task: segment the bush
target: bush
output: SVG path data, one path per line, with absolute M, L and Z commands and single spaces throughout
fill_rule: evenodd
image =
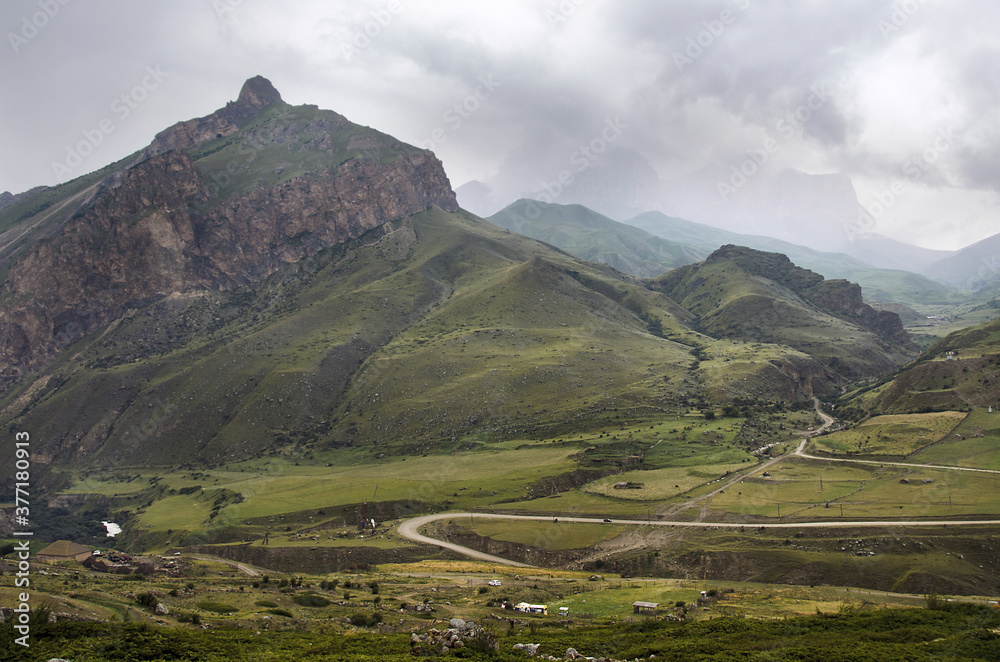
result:
M 464 639 L 465 646 L 474 651 L 487 653 L 491 653 L 499 650 L 499 637 L 489 630 L 480 625 L 475 631 L 473 635 Z
M 292 618 L 293 616 L 292 612 L 286 609 L 279 608 L 277 609 L 270 609 L 267 613 L 271 614 L 285 617 Z
M 154 609 L 158 602 L 157 596 L 150 592 L 145 592 L 136 596 L 136 602 L 149 609 Z
M 205 611 L 210 611 L 218 613 L 231 613 L 239 611 L 237 607 L 230 605 L 208 601 L 196 603 L 197 607 Z
M 351 624 L 358 627 L 374 627 L 383 621 L 382 616 L 377 613 L 370 614 L 356 613 L 349 617 Z
M 293 599 L 293 601 L 301 606 L 313 608 L 321 608 L 329 605 L 330 601 L 324 597 L 313 593 L 303 593 L 305 594 L 296 595 Z

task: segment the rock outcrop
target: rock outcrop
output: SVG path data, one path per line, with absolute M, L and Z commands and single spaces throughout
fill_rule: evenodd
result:
M 416 149 L 350 123 L 334 113 L 307 124 L 316 137 L 302 147 L 320 153 L 332 132 L 352 131 L 376 156 L 361 155 L 348 143 L 346 160 L 321 171 L 311 171 L 244 189 L 220 190 L 218 171 L 210 180 L 185 149 L 238 131 L 242 122 L 263 108 L 283 102 L 268 80 L 258 77 L 246 82 L 237 101 L 208 117 L 181 123 L 159 134 L 142 160 L 107 179 L 98 195 L 68 221 L 31 246 L 12 265 L 6 279 L 7 302 L 0 306 L 0 383 L 7 384 L 25 370 L 34 370 L 52 360 L 64 346 L 117 318 L 131 308 L 139 308 L 171 294 L 203 290 L 224 290 L 264 279 L 278 269 L 382 225 L 414 214 L 436 205 L 453 212 L 459 208 L 440 162 L 428 151 Z M 262 153 L 265 146 L 284 147 L 288 135 L 303 129 L 291 121 L 267 132 L 251 132 L 241 138 Z

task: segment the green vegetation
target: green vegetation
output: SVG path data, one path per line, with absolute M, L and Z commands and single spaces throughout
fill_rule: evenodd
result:
M 871 418 L 849 430 L 841 431 L 815 439 L 809 447 L 810 452 L 816 451 L 839 455 L 908 456 L 927 446 L 940 442 L 950 437 L 952 433 L 966 417 L 965 412 L 942 412 L 938 413 L 887 415 Z
M 589 656 L 612 656 L 618 659 L 656 658 L 779 660 L 825 659 L 876 660 L 995 660 L 1000 653 L 1000 639 L 995 632 L 1000 620 L 997 610 L 932 601 L 933 609 L 881 610 L 862 603 L 839 611 L 767 622 L 734 616 L 690 623 L 675 623 L 662 621 L 606 622 L 572 628 L 543 627 L 500 633 L 498 653 L 463 652 L 467 659 L 522 660 L 525 654 L 512 650 L 513 644 L 527 640 L 541 644 L 541 653 L 561 655 L 570 646 Z M 249 630 L 206 631 L 153 628 L 147 625 L 57 623 L 37 626 L 31 651 L 41 659 L 58 656 L 100 662 L 104 660 L 202 660 L 206 662 L 237 659 L 298 660 L 411 660 L 408 634 L 363 634 L 347 637 L 333 637 L 321 632 L 274 632 L 263 638 Z M 18 660 L 10 628 L 3 628 L 2 660 Z M 370 616 L 358 613 L 350 619 L 362 628 L 373 625 Z

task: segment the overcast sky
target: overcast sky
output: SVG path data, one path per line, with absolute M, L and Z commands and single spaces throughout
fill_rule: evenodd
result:
M 987 0 L 622 0 L 392 0 L 357 1 L 174 0 L 166 1 L 5 0 L 0 9 L 2 102 L 0 189 L 15 192 L 84 174 L 145 146 L 158 131 L 177 121 L 207 114 L 235 98 L 245 78 L 266 75 L 289 103 L 314 103 L 414 144 L 433 148 L 443 161 L 453 185 L 521 173 L 525 180 L 541 181 L 614 121 L 623 127 L 615 142 L 645 156 L 663 178 L 674 178 L 710 165 L 739 166 L 753 151 L 769 145 L 766 169 L 849 175 L 863 206 L 879 211 L 877 231 L 927 247 L 956 248 L 1000 231 L 1000 4 Z

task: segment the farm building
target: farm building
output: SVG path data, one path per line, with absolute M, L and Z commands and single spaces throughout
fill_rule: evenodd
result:
M 35 557 L 38 561 L 49 562 L 73 561 L 82 562 L 91 556 L 92 552 L 91 550 L 79 544 L 65 540 L 59 540 L 46 547 L 37 553 Z
M 522 602 L 514 606 L 514 610 L 520 612 L 524 613 L 547 614 L 547 605 L 530 604 Z
M 646 602 L 642 601 L 633 602 L 633 614 L 657 614 L 659 603 Z

